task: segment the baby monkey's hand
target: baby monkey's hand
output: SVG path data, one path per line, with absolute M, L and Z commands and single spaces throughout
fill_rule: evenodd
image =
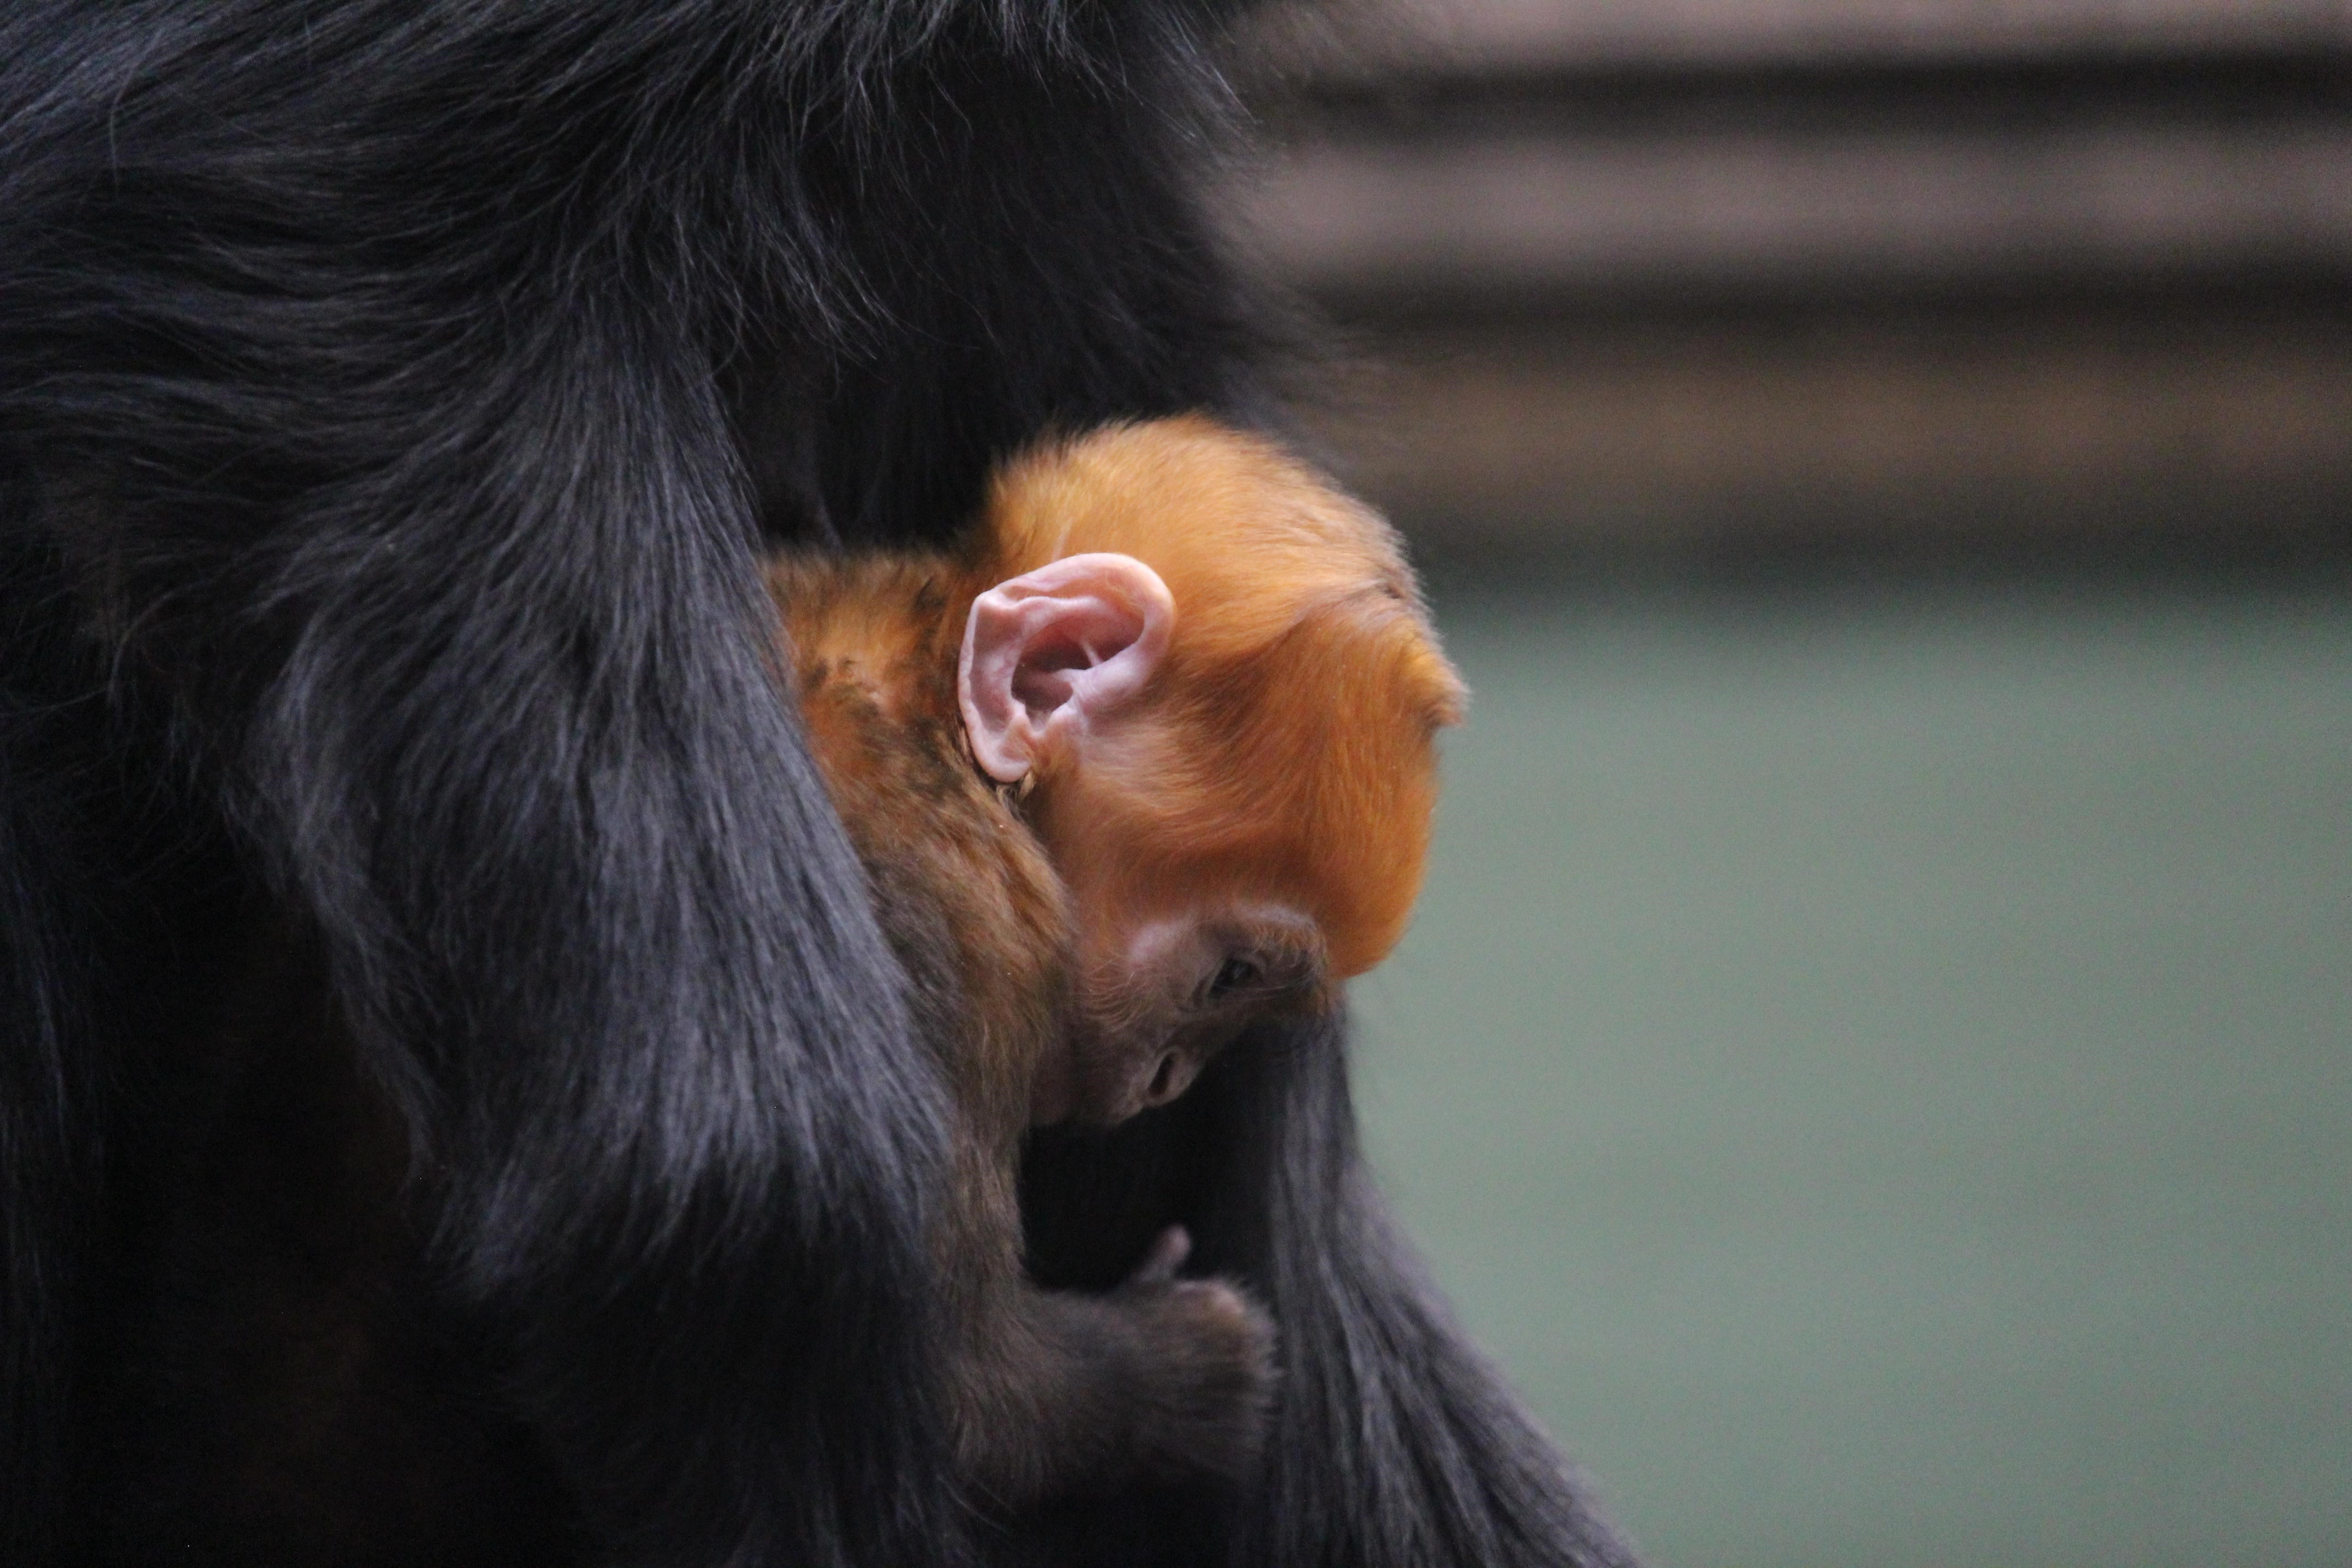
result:
M 1191 1252 L 1190 1234 L 1181 1226 L 1169 1228 L 1157 1238 L 1143 1262 L 1108 1298 L 1137 1337 L 1145 1374 L 1137 1379 L 1137 1448 L 1147 1471 L 1169 1480 L 1204 1474 L 1236 1482 L 1251 1475 L 1262 1451 L 1275 1383 L 1273 1322 L 1239 1287 L 1221 1280 L 1180 1280 L 1177 1273 Z

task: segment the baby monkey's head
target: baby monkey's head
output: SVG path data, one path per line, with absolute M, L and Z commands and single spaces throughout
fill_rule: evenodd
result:
M 1035 1119 L 1112 1122 L 1176 1096 L 1221 1047 L 1262 1018 L 1328 1007 L 1336 982 L 1375 965 L 1401 937 L 1423 874 L 1436 791 L 1434 732 L 1460 717 L 1465 689 L 1439 648 L 1412 577 L 1384 522 L 1269 443 L 1194 416 L 1112 428 L 1011 464 L 993 486 L 984 542 L 992 556 L 964 631 L 958 694 L 975 758 L 991 777 L 1026 787 L 1026 811 L 1070 894 L 1077 971 L 1069 1059 L 1041 1073 Z

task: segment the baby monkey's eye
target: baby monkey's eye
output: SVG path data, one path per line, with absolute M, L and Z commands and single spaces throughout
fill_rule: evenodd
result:
M 1264 977 L 1264 968 L 1258 961 L 1247 956 L 1234 955 L 1226 957 L 1207 986 L 1207 998 L 1213 1001 L 1222 999 L 1237 991 L 1255 986 Z

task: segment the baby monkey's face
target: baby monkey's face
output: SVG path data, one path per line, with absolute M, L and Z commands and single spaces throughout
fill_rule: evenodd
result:
M 1033 1076 L 1032 1123 L 1114 1124 L 1180 1096 L 1213 1056 L 1259 1022 L 1329 1007 L 1339 981 L 1370 967 L 1396 942 L 1419 879 L 1435 785 L 1431 735 L 1459 706 L 1458 685 L 1415 612 L 1372 570 L 1318 591 L 1320 609 L 1287 602 L 1248 612 L 1290 628 L 1250 656 L 1296 662 L 1301 679 L 1277 678 L 1234 653 L 1189 665 L 1174 653 L 1173 595 L 1154 569 L 1126 554 L 1082 551 L 1000 583 L 975 597 L 965 626 L 957 689 L 971 757 L 987 778 L 1024 788 L 1024 812 L 1068 894 L 1075 962 L 1059 1039 Z M 1241 612 L 1205 592 L 1190 612 L 1196 643 L 1214 646 L 1220 616 Z
M 1276 1018 L 1307 1014 L 1328 1005 L 1331 989 L 1322 934 L 1311 919 L 1278 902 L 1234 899 L 1139 914 L 1095 907 L 1080 894 L 1078 960 L 1065 1050 L 1038 1074 L 1032 1121 L 1109 1125 L 1177 1098 L 1220 1051 L 1254 1025 Z

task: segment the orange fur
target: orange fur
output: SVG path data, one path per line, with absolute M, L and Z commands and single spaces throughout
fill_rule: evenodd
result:
M 1038 449 L 1009 465 L 994 483 L 977 538 L 959 558 L 894 558 L 836 570 L 812 562 L 792 569 L 786 612 L 803 661 L 850 662 L 870 672 L 887 705 L 902 702 L 908 665 L 952 660 L 972 598 L 988 587 L 1069 555 L 1103 550 L 1133 555 L 1160 573 L 1178 606 L 1170 654 L 1111 751 L 1097 750 L 1080 770 L 1041 757 L 1031 814 L 1064 876 L 1097 896 L 1149 906 L 1173 904 L 1205 886 L 1244 887 L 1295 901 L 1321 925 L 1337 975 L 1361 973 L 1395 945 L 1418 891 L 1436 791 L 1433 732 L 1461 716 L 1465 693 L 1432 632 L 1417 586 L 1387 525 L 1268 441 L 1188 416 L 1112 428 Z M 904 596 L 922 584 L 921 607 Z
M 1416 584 L 1386 523 L 1271 443 L 1192 416 L 1116 428 L 1036 452 L 1009 466 L 993 486 L 986 527 L 995 547 L 982 573 L 998 580 L 1073 553 L 1129 553 L 1160 572 L 1178 605 L 1171 652 L 1139 715 L 1124 721 L 1118 755 L 1090 754 L 1080 779 L 1044 759 L 1034 813 L 1066 876 L 1103 876 L 1123 896 L 1159 904 L 1206 884 L 1242 885 L 1296 899 L 1322 926 L 1337 975 L 1357 974 L 1379 961 L 1401 936 L 1420 884 L 1436 790 L 1433 732 L 1461 716 L 1465 693 L 1433 634 Z M 1064 863 L 1059 818 L 1087 821 L 1094 841 L 1119 843 L 1122 867 L 1082 868 Z

